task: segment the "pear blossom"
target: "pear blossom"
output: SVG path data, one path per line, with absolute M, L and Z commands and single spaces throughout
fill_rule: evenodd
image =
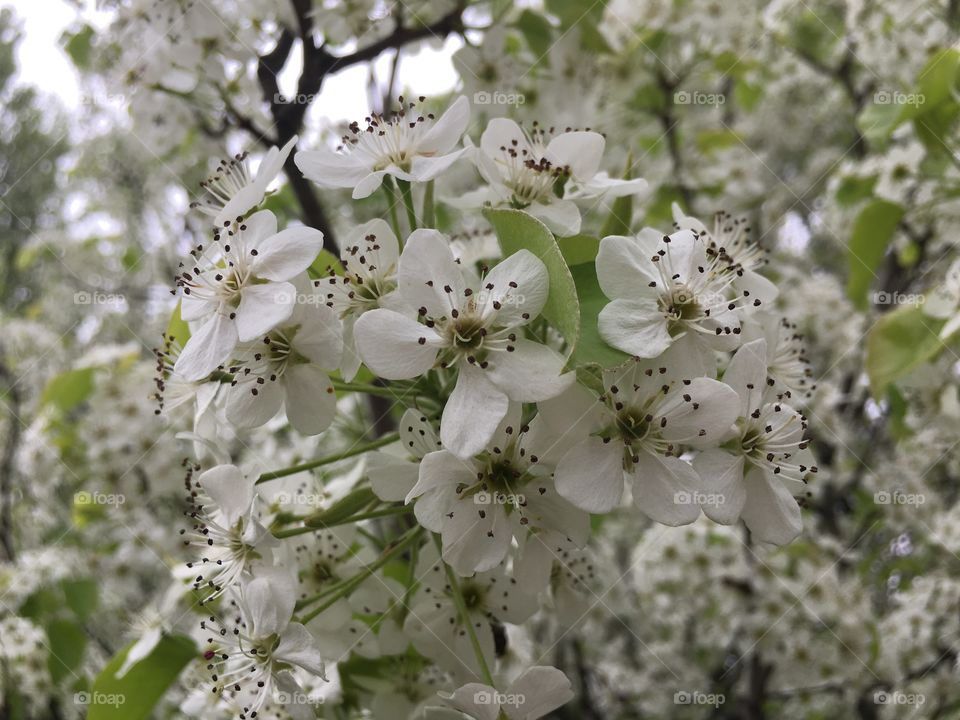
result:
M 502 692 L 491 686 L 479 683 L 467 683 L 451 693 L 438 693 L 448 704 L 475 720 L 537 720 L 570 701 L 574 696 L 570 682 L 563 672 L 553 667 L 533 666 L 515 680 Z
M 187 514 L 192 522 L 190 530 L 181 531 L 185 545 L 194 545 L 201 549 L 200 558 L 187 563 L 195 589 L 207 592 L 206 601 L 217 597 L 249 575 L 251 567 L 264 559 L 266 552 L 277 543 L 256 517 L 254 479 L 234 465 L 224 464 L 205 470 L 194 482 L 192 467 L 188 469 L 186 484 L 189 494 L 190 509 Z
M 256 174 L 252 177 L 246 162 L 248 153 L 241 153 L 229 160 L 222 160 L 213 175 L 199 185 L 207 193 L 201 200 L 191 203 L 191 207 L 213 217 L 214 228 L 227 228 L 233 223 L 241 221 L 244 215 L 262 202 L 270 184 L 280 172 L 299 137 L 295 135 L 281 148 L 271 147 L 261 161 Z
M 299 299 L 290 318 L 267 333 L 261 340 L 242 346 L 228 368 L 234 378 L 226 392 L 226 410 L 228 419 L 238 427 L 250 428 L 264 425 L 283 405 L 288 421 L 297 431 L 309 435 L 317 434 L 327 429 L 333 420 L 336 409 L 336 396 L 327 372 L 339 367 L 343 348 L 341 325 L 334 313 L 313 294 L 310 282 L 305 277 L 294 282 Z
M 463 576 L 490 570 L 503 562 L 514 536 L 523 542 L 528 532 L 553 531 L 570 538 L 575 545 L 583 547 L 589 534 L 589 516 L 559 497 L 553 485 L 551 468 L 540 462 L 541 446 L 545 451 L 554 441 L 521 422 L 521 406 L 512 402 L 510 408 L 485 449 L 475 457 L 465 461 L 446 450 L 431 452 L 420 463 L 419 480 L 406 497 L 407 503 L 416 500 L 414 508 L 418 521 L 427 529 L 441 534 L 444 560 Z
M 401 449 L 407 455 L 403 457 L 385 452 L 372 452 L 367 455 L 367 473 L 373 490 L 380 499 L 388 502 L 403 501 L 418 481 L 421 460 L 428 454 L 441 449 L 442 445 L 437 430 L 432 422 L 420 411 L 414 408 L 407 408 L 397 425 Z
M 681 457 L 685 448 L 710 447 L 727 434 L 737 417 L 736 394 L 723 383 L 703 377 L 690 380 L 673 378 L 667 369 L 634 360 L 623 369 L 603 373 L 604 394 L 598 399 L 579 385 L 560 397 L 540 405 L 540 411 L 564 442 L 565 453 L 558 459 L 555 480 L 559 494 L 577 507 L 592 513 L 609 512 L 621 502 L 625 476 L 631 482 L 634 505 L 651 519 L 670 526 L 693 523 L 701 512 L 697 500 L 703 491 L 703 482 L 692 466 Z
M 733 282 L 738 290 L 748 290 L 752 297 L 758 298 L 764 303 L 772 302 L 777 298 L 778 290 L 771 281 L 759 274 L 758 270 L 767 265 L 768 259 L 765 251 L 751 239 L 751 229 L 745 218 L 733 216 L 729 213 L 722 211 L 714 213 L 714 225 L 712 231 L 697 218 L 685 215 L 679 205 L 674 202 L 671 206 L 675 227 L 680 230 L 689 229 L 707 244 L 707 252 L 710 257 L 716 257 L 726 261 L 727 266 L 720 265 L 718 270 L 735 274 L 738 278 Z
M 366 198 L 378 189 L 387 175 L 410 182 L 425 182 L 436 178 L 464 154 L 464 149 L 454 150 L 469 123 L 470 109 L 466 97 L 460 96 L 439 119 L 423 110 L 424 97 L 407 103 L 401 95 L 399 110 L 388 116 L 372 115 L 365 118 L 365 127 L 354 121 L 336 151 L 325 149 L 297 152 L 295 162 L 305 177 L 323 187 L 353 188 L 353 199 Z
M 275 689 L 288 692 L 300 688 L 293 680 L 292 668 L 299 668 L 325 679 L 324 661 L 318 644 L 306 627 L 292 620 L 295 604 L 294 579 L 282 568 L 264 567 L 240 586 L 234 605 L 239 614 L 227 620 L 219 620 L 213 617 L 201 623 L 202 629 L 212 631 L 205 654 L 213 684 L 212 689 L 215 694 L 228 697 L 231 703 L 240 707 L 242 717 L 257 717 L 259 712 L 274 696 Z
M 756 540 L 785 545 L 802 532 L 802 517 L 795 496 L 805 494 L 809 476 L 818 470 L 805 436 L 807 425 L 803 416 L 774 394 L 774 381 L 768 374 L 766 340 L 758 339 L 743 345 L 735 355 L 724 376 L 724 380 L 737 394 L 738 419 L 736 425 L 718 448 L 704 450 L 694 460 L 694 466 L 719 500 L 703 507 L 705 514 L 717 523 L 730 524 L 742 518 Z
M 549 279 L 543 262 L 529 251 L 521 250 L 498 264 L 479 283 L 469 283 L 451 252 L 447 239 L 436 230 L 418 230 L 412 234 L 401 256 L 398 276 L 400 296 L 409 307 L 416 308 L 418 320 L 391 309 L 374 309 L 364 314 L 355 324 L 356 342 L 362 358 L 371 370 L 386 379 L 396 380 L 418 377 L 436 366 L 458 369 L 457 384 L 444 409 L 441 421 L 441 439 L 445 448 L 462 459 L 474 456 L 486 446 L 508 409 L 509 401 L 536 402 L 558 395 L 575 380 L 572 373 L 562 374 L 564 359 L 551 348 L 523 337 L 523 327 L 538 316 L 547 298 Z
M 296 300 L 296 288 L 288 281 L 305 271 L 322 248 L 323 233 L 308 227 L 293 227 L 277 233 L 277 221 L 272 212 L 264 210 L 253 214 L 234 229 L 216 234 L 212 245 L 206 248 L 199 246 L 192 252 L 194 265 L 178 274 L 177 283 L 182 292 L 181 318 L 191 324 L 192 333 L 173 368 L 187 381 L 200 380 L 222 365 L 234 350 L 238 342 L 248 342 L 258 339 L 291 316 Z
M 546 129 L 535 123 L 529 133 L 511 119 L 495 118 L 488 125 L 474 154 L 474 159 L 481 175 L 488 184 L 492 200 L 525 210 L 545 223 L 551 230 L 560 235 L 574 235 L 580 232 L 581 221 L 580 212 L 574 200 L 631 195 L 643 190 L 647 186 L 643 179 L 625 180 L 612 179 L 598 170 L 606 143 L 603 136 L 596 132 Z
M 598 323 L 601 336 L 611 346 L 640 358 L 656 358 L 676 344 L 674 357 L 686 357 L 690 375 L 716 376 L 714 351 L 735 349 L 740 343 L 740 315 L 762 303 L 749 289 L 735 290 L 740 279 L 724 256 L 710 250 L 707 242 L 690 230 L 684 229 L 667 236 L 647 227 L 637 237 L 609 236 L 601 241 L 596 263 L 598 280 L 604 293 L 611 301 L 600 313 Z
M 347 234 L 340 253 L 344 271 L 342 275 L 336 273 L 332 267 L 329 271 L 329 277 L 314 281 L 314 285 L 323 294 L 325 302 L 342 320 L 344 348 L 341 370 L 344 379 L 349 382 L 355 377 L 361 363 L 354 338 L 354 326 L 357 318 L 368 310 L 380 307 L 394 307 L 397 303 L 397 273 L 400 250 L 398 240 L 388 224 L 381 219 L 377 218 L 356 227 Z
M 459 677 L 479 678 L 479 665 L 469 637 L 453 598 L 453 591 L 436 548 L 431 543 L 421 549 L 415 574 L 420 582 L 417 592 L 412 601 L 403 628 L 416 650 Z M 484 657 L 489 665 L 495 659 L 494 624 L 506 622 L 517 624 L 529 618 L 538 608 L 537 596 L 526 591 L 515 578 L 507 577 L 502 565 L 459 581 L 459 586 Z

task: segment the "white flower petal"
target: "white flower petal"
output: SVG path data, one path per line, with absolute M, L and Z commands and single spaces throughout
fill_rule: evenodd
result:
M 416 378 L 431 369 L 436 359 L 437 350 L 441 343 L 439 336 L 430 328 L 392 310 L 374 309 L 363 314 L 357 321 L 354 328 L 355 338 L 360 355 L 371 370 L 381 377 L 393 380 Z
M 257 254 L 250 264 L 250 271 L 257 277 L 275 281 L 286 281 L 307 270 L 323 247 L 323 233 L 313 228 L 301 226 L 286 229 L 265 239 L 254 248 L 249 248 L 249 252 L 256 250 Z
M 225 315 L 218 311 L 190 336 L 175 364 L 174 371 L 188 381 L 199 381 L 215 370 L 227 360 L 239 341 L 235 322 Z
M 351 153 L 337 153 L 325 148 L 317 150 L 298 152 L 295 156 L 295 163 L 306 178 L 326 187 L 353 187 L 370 173 L 370 169 L 356 156 Z
M 655 265 L 651 261 L 662 236 L 650 229 L 644 229 L 636 238 L 624 236 L 608 236 L 601 240 L 596 261 L 597 277 L 602 290 L 608 298 L 633 300 L 645 297 L 656 298 L 659 293 L 657 289 L 649 287 L 651 282 L 656 282 L 659 286 L 660 280 Z
M 327 429 L 332 422 L 336 413 L 336 396 L 329 378 L 324 370 L 313 364 L 298 364 L 288 369 L 281 378 L 285 391 L 285 408 L 288 421 L 302 435 L 316 435 Z
M 581 441 L 568 450 L 559 461 L 555 476 L 556 489 L 560 495 L 576 507 L 591 513 L 607 513 L 618 505 L 622 497 L 624 486 L 624 477 L 622 461 L 623 446 L 615 441 L 604 442 L 600 437 L 592 436 Z
M 564 358 L 551 348 L 530 340 L 520 339 L 512 346 L 516 349 L 512 352 L 498 352 L 489 356 L 489 367 L 485 372 L 488 379 L 511 399 L 520 402 L 535 402 L 544 401 L 557 396 L 571 386 L 575 380 L 575 373 L 571 372 L 563 374 Z
M 658 414 L 668 420 L 660 435 L 665 439 L 698 447 L 714 445 L 728 435 L 739 414 L 739 401 L 736 393 L 726 384 L 708 378 L 700 377 L 688 382 L 676 384 L 664 399 Z
M 445 448 L 459 457 L 466 458 L 474 456 L 485 448 L 508 409 L 509 403 L 507 396 L 486 378 L 483 370 L 461 361 L 456 385 L 442 413 L 440 437 Z
M 767 366 L 767 349 L 765 340 L 761 338 L 744 344 L 736 353 L 731 360 L 723 376 L 723 382 L 732 388 L 739 397 L 739 415 L 744 418 L 762 405 L 763 395 L 766 388 Z
M 488 312 L 497 312 L 497 322 L 505 326 L 523 325 L 539 316 L 546 301 L 549 291 L 549 276 L 545 265 L 537 256 L 526 250 L 520 250 L 501 262 L 488 273 L 483 281 L 482 295 Z M 499 310 L 493 310 L 494 301 L 501 306 Z
M 428 315 L 436 318 L 449 316 L 452 307 L 459 307 L 464 298 L 465 285 L 462 272 L 453 255 L 446 237 L 436 230 L 420 229 L 411 234 L 403 251 L 399 263 L 398 279 L 400 292 L 407 303 L 414 309 L 426 308 Z
M 253 428 L 262 426 L 274 417 L 282 406 L 284 397 L 284 390 L 279 381 L 267 381 L 261 385 L 251 380 L 243 380 L 226 390 L 226 414 L 231 423 L 239 428 Z
M 774 477 L 765 474 L 762 470 L 755 468 L 746 473 L 745 480 L 747 498 L 741 516 L 754 538 L 761 541 L 784 546 L 802 533 L 802 518 L 801 511 L 794 497 L 786 487 Z
M 340 364 L 343 351 L 342 326 L 334 311 L 325 305 L 304 306 L 300 317 L 302 321 L 291 341 L 291 345 L 296 352 L 325 369 L 336 369 Z
M 598 133 L 590 131 L 573 131 L 560 133 L 551 140 L 546 149 L 545 155 L 556 167 L 570 167 L 574 179 L 585 181 L 592 179 L 597 172 L 603 155 L 605 143 L 603 136 Z
M 633 491 L 633 501 L 637 508 L 654 521 L 671 526 L 685 525 L 694 522 L 700 514 L 699 496 L 703 493 L 702 481 L 690 464 L 678 458 L 659 455 L 647 452 L 641 452 L 631 475 Z
M 299 623 L 290 623 L 282 633 L 278 646 L 273 652 L 273 657 L 280 661 L 298 666 L 317 676 L 324 678 L 325 674 L 324 662 L 318 643 L 305 626 Z
M 721 524 L 728 525 L 735 523 L 739 518 L 746 500 L 746 487 L 744 483 L 744 458 L 718 449 L 710 449 L 700 453 L 694 458 L 693 465 L 703 483 L 705 493 L 710 501 L 701 503 L 702 510 L 713 521 Z
M 263 284 L 247 286 L 241 290 L 241 300 L 235 312 L 235 319 L 237 336 L 241 342 L 260 340 L 269 332 L 290 318 L 293 312 L 296 300 L 296 289 L 293 284 L 286 282 L 272 282 Z
M 605 306 L 598 316 L 598 325 L 599 333 L 606 343 L 622 351 L 641 358 L 655 358 L 662 354 L 673 341 L 668 330 L 668 325 L 655 300 L 641 298 L 633 300 L 617 299 Z
M 524 699 L 522 703 L 508 705 L 504 708 L 509 720 L 535 720 L 544 716 L 573 699 L 574 695 L 570 682 L 563 672 L 554 667 L 542 666 L 533 666 L 513 682 L 508 689 L 507 694 Z
M 352 198 L 356 200 L 362 199 L 370 196 L 381 187 L 386 171 L 376 171 L 367 174 L 357 182 L 352 194 Z
M 466 130 L 470 119 L 470 104 L 465 96 L 460 96 L 436 121 L 433 125 L 424 135 L 417 147 L 417 154 L 422 155 L 439 155 L 447 153 L 455 147 Z
M 581 216 L 580 211 L 576 204 L 570 200 L 557 199 L 547 203 L 536 202 L 526 208 L 527 212 L 543 222 L 551 231 L 560 236 L 565 237 L 579 234 L 581 227 Z

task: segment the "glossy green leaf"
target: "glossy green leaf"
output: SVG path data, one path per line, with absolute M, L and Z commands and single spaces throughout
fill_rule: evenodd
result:
M 561 253 L 568 266 L 572 266 L 584 263 L 592 263 L 595 259 L 598 253 L 599 247 L 599 239 L 585 234 L 557 238 Z
M 861 310 L 868 306 L 868 292 L 876 277 L 875 271 L 879 267 L 904 211 L 901 205 L 878 199 L 872 201 L 861 210 L 854 222 L 848 247 L 848 264 L 847 295 Z
M 600 336 L 597 321 L 600 311 L 610 302 L 602 292 L 597 278 L 595 265 L 591 263 L 583 263 L 570 268 L 575 284 L 580 307 L 581 319 L 581 329 L 579 341 L 568 361 L 567 367 L 571 368 L 594 364 L 607 368 L 618 366 L 628 360 L 630 356 L 607 345 Z
M 134 665 L 122 678 L 117 678 L 116 673 L 122 666 L 125 658 L 133 643 L 127 646 L 117 654 L 97 676 L 89 693 L 85 693 L 89 709 L 87 720 L 142 720 L 148 717 L 161 697 L 176 680 L 185 666 L 197 656 L 197 650 L 192 640 L 182 636 L 163 636 L 150 655 Z
M 542 313 L 545 318 L 556 326 L 571 348 L 576 346 L 580 331 L 580 315 L 577 297 L 577 292 L 571 272 L 555 237 L 543 223 L 522 211 L 510 209 L 487 209 L 482 212 L 494 228 L 505 258 L 524 248 L 536 255 L 545 263 L 549 276 L 549 295 Z
M 867 336 L 865 365 L 870 381 L 871 388 L 875 397 L 882 398 L 890 385 L 923 363 L 933 359 L 945 346 L 939 337 L 939 333 L 945 321 L 926 315 L 920 306 L 913 305 L 900 307 L 884 315 L 873 327 Z
M 94 368 L 83 368 L 67 371 L 54 377 L 46 385 L 41 396 L 41 405 L 53 404 L 63 412 L 68 412 L 84 401 L 92 392 L 94 385 Z
M 48 667 L 53 681 L 57 683 L 64 679 L 75 675 L 82 661 L 87 642 L 87 636 L 83 628 L 76 620 L 66 619 L 54 619 L 45 624 L 49 651 L 48 660 Z
M 181 318 L 181 301 L 178 301 L 177 305 L 172 313 L 165 332 L 166 337 L 170 338 L 183 347 L 189 339 L 191 335 L 188 323 Z

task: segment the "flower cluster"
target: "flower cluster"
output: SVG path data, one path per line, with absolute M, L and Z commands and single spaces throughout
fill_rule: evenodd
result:
M 176 407 L 196 396 L 190 434 L 199 453 L 188 469 L 187 546 L 194 549 L 184 573 L 210 613 L 202 623 L 213 706 L 253 717 L 285 708 L 353 654 L 386 660 L 412 652 L 446 675 L 451 692 L 417 695 L 421 707 L 444 703 L 473 717 L 538 717 L 571 698 L 568 680 L 555 668 L 534 666 L 519 675 L 501 662 L 504 625 L 521 625 L 542 607 L 560 608 L 565 623 L 576 624 L 577 598 L 590 593 L 590 515 L 619 512 L 629 495 L 632 511 L 666 526 L 690 524 L 703 514 L 724 525 L 743 521 L 757 541 L 784 545 L 803 530 L 798 499 L 816 470 L 801 409 L 809 380 L 796 333 L 778 332 L 777 288 L 760 273 L 765 258 L 744 219 L 717 212 L 712 229 L 674 205 L 674 228 L 571 241 L 589 249 L 600 311 L 591 317 L 569 293 L 571 270 L 563 261 L 558 239 L 580 232 L 583 200 L 634 196 L 646 186 L 643 180 L 612 180 L 602 171 L 604 136 L 592 131 L 524 129 L 510 120 L 492 119 L 475 147 L 464 135 L 471 117 L 464 97 L 437 118 L 423 98 L 351 126 L 339 148 L 297 151 L 294 161 L 305 177 L 326 188 L 351 188 L 354 199 L 377 192 L 406 209 L 406 227 L 392 211 L 344 231 L 338 258 L 325 252 L 322 232 L 295 224 L 278 233 L 276 215 L 260 207 L 270 180 L 292 148 L 271 149 L 254 175 L 241 156 L 220 166 L 198 208 L 216 216 L 212 239 L 195 247 L 177 278 L 184 329 L 167 343 L 158 360 L 160 397 L 176 388 Z M 237 467 L 223 439 L 266 425 L 319 435 L 366 396 L 390 402 L 377 423 L 397 430 L 288 469 L 269 470 L 263 461 Z M 450 202 L 464 213 L 481 211 L 497 232 L 502 253 L 474 259 L 433 221 L 434 183 L 453 165 L 472 158 L 483 184 L 478 191 Z M 280 479 L 325 466 L 339 470 L 318 494 L 269 490 Z M 593 341 L 570 335 L 564 314 L 592 324 Z M 574 349 L 604 353 L 605 361 L 578 361 Z M 400 577 L 386 568 L 409 567 Z

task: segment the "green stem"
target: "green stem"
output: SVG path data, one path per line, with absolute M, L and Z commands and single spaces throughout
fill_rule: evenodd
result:
M 423 202 L 423 208 L 422 215 L 424 227 L 431 228 L 435 227 L 436 223 L 435 214 L 434 189 L 434 180 L 430 180 L 425 187 Z
M 419 540 L 422 530 L 420 526 L 413 527 L 394 544 L 386 549 L 374 562 L 367 566 L 362 571 L 346 582 L 343 586 L 329 597 L 319 606 L 301 618 L 299 622 L 305 624 L 333 605 L 340 599 L 349 595 L 364 581 L 412 543 Z
M 482 651 L 479 641 L 470 618 L 468 610 L 461 591 L 456 573 L 446 562 L 443 561 L 454 602 L 457 608 L 462 623 L 466 630 L 478 662 L 484 682 L 490 686 L 495 687 L 493 677 Z M 433 536 L 438 548 L 442 553 L 442 548 L 438 538 Z
M 287 476 L 337 462 L 341 460 L 356 456 L 399 440 L 399 434 L 395 432 L 388 434 L 368 443 L 354 446 L 348 450 L 321 457 L 303 464 L 289 467 L 261 474 L 256 482 L 258 484 L 271 480 Z
M 397 180 L 406 210 L 410 231 L 412 232 L 418 227 L 413 198 L 411 183 L 403 180 Z
M 387 202 L 391 221 L 391 225 L 402 250 L 404 236 L 401 230 L 397 208 L 400 201 L 392 176 L 385 175 L 383 181 L 383 188 L 387 198 Z
M 324 530 L 331 527 L 335 527 L 354 523 L 366 520 L 405 514 L 412 512 L 412 506 L 396 506 L 388 508 L 362 513 L 318 527 L 302 527 L 281 529 L 274 532 L 274 537 L 282 539 L 308 533 Z
M 333 379 L 330 381 L 337 392 L 353 392 L 364 393 L 394 399 L 396 398 L 396 393 L 394 387 L 379 386 L 370 384 L 358 383 L 350 383 Z

